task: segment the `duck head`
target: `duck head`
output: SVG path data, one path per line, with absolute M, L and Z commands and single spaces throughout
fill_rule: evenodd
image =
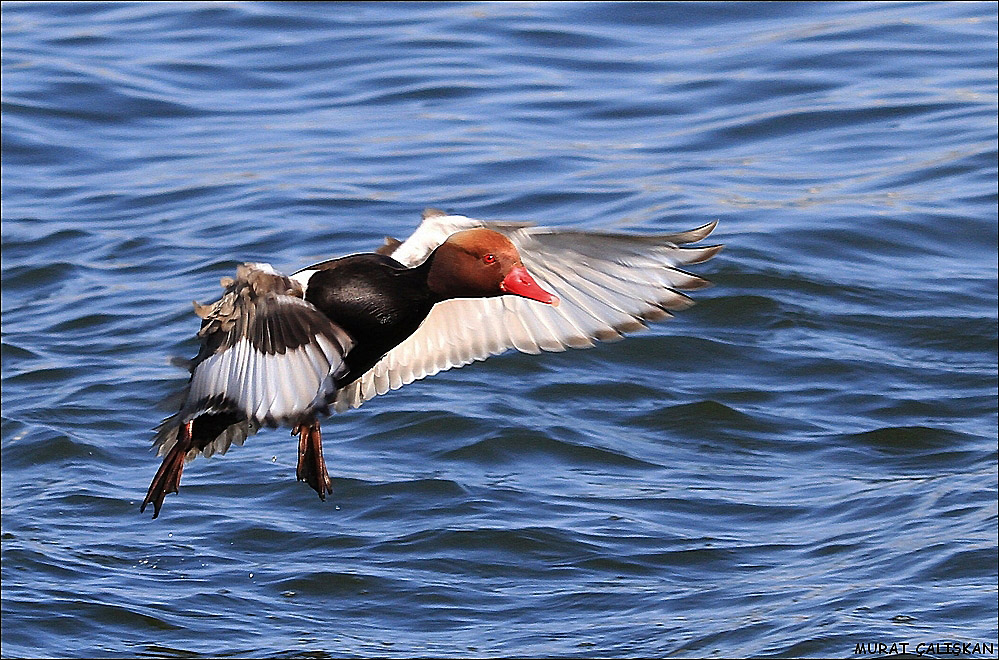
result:
M 488 229 L 480 228 L 458 232 L 452 235 L 434 251 L 427 281 L 430 289 L 442 299 L 491 297 L 503 295 L 514 295 L 557 306 L 560 299 L 542 288 L 527 271 L 515 246 L 504 235 Z

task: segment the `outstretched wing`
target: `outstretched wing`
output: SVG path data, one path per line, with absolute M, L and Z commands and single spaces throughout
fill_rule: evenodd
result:
M 199 335 L 202 340 L 201 350 L 193 362 L 191 378 L 182 409 L 159 427 L 156 440 L 161 455 L 168 452 L 176 438 L 175 428 L 199 416 L 213 414 L 226 422 L 218 427 L 219 435 L 204 448 L 204 453 L 224 452 L 233 441 L 238 444 L 262 425 L 294 424 L 318 409 L 324 409 L 336 391 L 336 378 L 346 371 L 344 358 L 355 342 L 348 334 L 302 298 L 302 288 L 296 281 L 275 272 L 268 264 L 244 264 L 239 266 L 235 280 L 224 280 L 225 292 L 220 300 L 212 305 L 196 306 L 196 311 L 204 320 Z
M 562 299 L 558 308 L 514 296 L 451 300 L 437 304 L 417 331 L 384 356 L 370 371 L 337 393 L 336 409 L 341 411 L 423 377 L 489 357 L 513 348 L 526 353 L 592 347 L 596 340 L 611 341 L 646 327 L 646 322 L 664 319 L 694 303 L 682 290 L 695 290 L 710 283 L 679 268 L 708 260 L 720 251 L 722 246 L 686 247 L 710 234 L 716 222 L 686 232 L 664 235 L 634 235 L 569 231 L 518 224 L 490 223 L 428 210 L 418 231 L 392 251 L 391 256 L 409 266 L 420 264 L 452 232 L 483 226 L 505 234 L 517 248 L 527 269 L 542 286 Z

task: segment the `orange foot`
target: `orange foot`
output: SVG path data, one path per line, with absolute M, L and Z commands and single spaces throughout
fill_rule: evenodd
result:
M 306 481 L 318 494 L 321 500 L 325 501 L 326 493 L 332 494 L 332 487 L 323 455 L 320 423 L 314 420 L 310 423 L 302 424 L 292 433 L 299 433 L 299 446 L 297 474 L 298 481 Z
M 166 494 L 178 492 L 186 455 L 193 445 L 192 438 L 193 420 L 181 425 L 178 431 L 178 438 L 174 445 L 167 454 L 152 481 L 146 496 L 140 508 L 140 512 L 144 512 L 147 505 L 152 502 L 154 506 L 153 520 L 158 516 Z

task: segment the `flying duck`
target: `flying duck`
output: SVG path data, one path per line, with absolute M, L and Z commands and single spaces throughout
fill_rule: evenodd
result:
M 512 348 L 527 353 L 593 347 L 595 340 L 612 341 L 694 304 L 681 290 L 700 289 L 709 283 L 678 267 L 707 261 L 721 250 L 722 245 L 688 247 L 712 233 L 716 221 L 682 233 L 654 235 L 603 233 L 540 227 L 520 223 L 486 222 L 429 208 L 415 233 L 404 242 L 389 238 L 379 250 L 316 263 L 287 277 L 263 262 L 240 264 L 234 278 L 222 278 L 223 297 L 211 305 L 194 305 L 201 322 L 199 354 L 190 363 L 191 376 L 179 411 L 158 425 L 153 445 L 164 458 L 139 509 L 152 503 L 156 519 L 167 493 L 177 493 L 184 466 L 200 454 L 225 453 L 234 442 L 239 445 L 262 426 L 288 425 L 299 439 L 297 479 L 308 483 L 323 500 L 332 489 L 322 451 L 320 417 L 360 406 L 366 400 L 438 372 L 482 360 Z

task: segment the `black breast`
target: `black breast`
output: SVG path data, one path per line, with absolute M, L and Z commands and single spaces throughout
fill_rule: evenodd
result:
M 338 383 L 343 386 L 359 377 L 370 368 L 386 353 L 414 332 L 430 312 L 434 299 L 426 284 L 426 269 L 421 267 L 410 269 L 391 258 L 375 254 L 361 254 L 325 262 L 314 267 L 318 269 L 309 280 L 305 298 L 328 317 L 347 331 L 358 342 L 345 359 L 350 369 Z

